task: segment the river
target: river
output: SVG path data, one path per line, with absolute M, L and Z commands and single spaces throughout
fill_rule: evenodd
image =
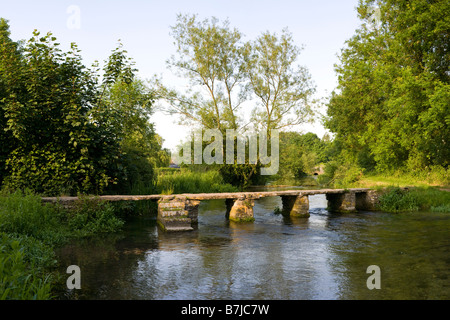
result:
M 310 218 L 291 219 L 275 213 L 274 209 L 281 206 L 281 199 L 277 197 L 263 198 L 255 202 L 253 223 L 234 223 L 226 220 L 224 200 L 203 201 L 199 208 L 198 230 L 180 233 L 164 233 L 157 228 L 155 215 L 146 215 L 128 220 L 122 232 L 102 238 L 76 241 L 58 251 L 58 258 L 62 275 L 68 265 L 79 265 L 81 273 L 81 290 L 61 290 L 57 299 L 129 299 L 142 300 L 187 299 L 204 300 L 235 299 L 309 300 L 380 299 L 450 299 L 450 213 L 418 212 L 394 214 L 381 212 L 333 213 L 326 211 L 327 203 L 324 195 L 310 196 Z M 366 270 L 371 265 L 379 266 L 379 289 L 368 289 L 367 280 L 373 275 Z

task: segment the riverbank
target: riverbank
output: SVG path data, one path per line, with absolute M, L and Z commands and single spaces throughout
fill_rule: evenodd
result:
M 0 300 L 47 300 L 52 298 L 52 287 L 59 279 L 59 275 L 54 272 L 58 262 L 54 254 L 55 249 L 66 244 L 72 239 L 86 238 L 119 231 L 125 223 L 119 216 L 120 210 L 111 204 L 94 200 L 83 200 L 70 210 L 61 207 L 57 205 L 43 204 L 40 197 L 29 192 L 16 192 L 12 193 L 0 192 Z
M 441 181 L 437 180 L 433 180 L 419 179 L 403 175 L 394 175 L 390 176 L 380 175 L 365 175 L 355 183 L 359 187 L 369 188 L 378 187 L 387 187 L 391 186 L 404 187 L 436 187 L 440 189 L 450 191 L 450 185 L 446 184 Z
M 86 199 L 70 210 L 55 205 L 43 204 L 40 197 L 28 192 L 16 192 L 12 193 L 0 192 L 0 299 L 53 299 L 52 288 L 54 284 L 61 280 L 55 270 L 58 262 L 55 256 L 55 250 L 71 240 L 115 233 L 121 230 L 125 223 L 127 215 L 136 214 L 136 208 L 127 208 L 131 205 L 127 202 L 114 204 Z M 393 185 L 381 180 L 370 180 L 370 186 L 380 190 L 379 211 L 395 213 L 409 211 L 426 211 L 446 213 L 450 213 L 450 193 L 441 186 L 420 185 L 410 186 L 410 181 L 406 181 Z M 202 180 L 202 189 L 210 182 L 214 180 L 215 176 L 211 174 L 207 179 Z M 164 187 L 177 185 L 176 191 L 183 184 L 173 184 L 173 179 Z M 189 192 L 195 192 L 196 183 L 191 183 Z M 185 175 L 180 175 L 181 181 L 185 181 Z M 409 186 L 408 191 L 399 187 Z

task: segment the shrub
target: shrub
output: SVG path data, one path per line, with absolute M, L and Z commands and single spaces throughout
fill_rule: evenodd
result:
M 28 191 L 17 191 L 13 193 L 8 193 L 4 191 L 0 195 L 0 232 L 21 235 L 31 237 L 45 242 L 51 244 L 61 243 L 66 236 L 68 231 L 62 223 L 63 213 L 61 209 L 56 206 L 48 204 L 42 204 L 41 198 Z
M 355 164 L 348 162 L 343 162 L 334 160 L 326 163 L 324 170 L 324 174 L 318 177 L 318 182 L 323 185 L 328 185 L 336 187 L 350 187 L 360 179 L 363 175 L 363 170 Z
M 4 190 L 0 193 L 0 299 L 49 299 L 53 277 L 45 274 L 49 272 L 49 268 L 54 267 L 56 262 L 53 249 L 57 246 L 63 244 L 72 237 L 82 237 L 117 231 L 122 227 L 124 222 L 116 216 L 116 209 L 112 204 L 93 199 L 82 198 L 71 210 L 64 210 L 59 205 L 43 204 L 41 198 L 28 191 L 23 192 L 19 191 L 11 192 Z M 127 208 L 122 208 L 125 212 Z
M 116 216 L 114 206 L 108 202 L 101 201 L 97 199 L 82 198 L 81 201 L 77 202 L 73 208 L 69 210 L 67 220 L 68 218 L 68 226 L 71 232 L 76 236 L 81 236 L 85 237 L 105 233 L 119 231 L 125 222 Z
M 416 195 L 412 193 L 407 190 L 402 189 L 398 187 L 388 187 L 384 193 L 380 196 L 378 205 L 380 210 L 390 212 L 415 211 L 419 209 L 419 203 Z

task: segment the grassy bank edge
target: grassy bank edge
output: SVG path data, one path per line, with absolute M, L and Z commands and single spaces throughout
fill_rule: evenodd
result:
M 120 215 L 120 207 L 95 199 L 83 199 L 69 209 L 53 204 L 42 203 L 41 197 L 30 192 L 22 192 L 18 191 L 11 193 L 1 191 L 0 196 L 0 300 L 46 300 L 53 299 L 53 286 L 60 280 L 56 268 L 58 263 L 55 253 L 55 249 L 66 244 L 73 239 L 104 235 L 120 231 L 125 221 Z

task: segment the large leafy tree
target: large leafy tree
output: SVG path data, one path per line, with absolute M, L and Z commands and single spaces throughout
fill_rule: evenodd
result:
M 306 68 L 297 64 L 301 49 L 295 45 L 291 33 L 285 28 L 280 36 L 266 32 L 261 35 L 253 42 L 248 45 L 248 53 L 246 67 L 246 73 L 249 80 L 248 86 L 253 94 L 257 97 L 258 105 L 252 112 L 252 121 L 256 126 L 269 132 L 274 129 L 282 129 L 304 123 L 312 116 L 311 97 L 314 91 L 314 87 L 310 80 L 310 76 Z
M 6 174 L 6 162 L 9 154 L 16 147 L 16 142 L 11 132 L 12 131 L 7 131 L 8 124 L 8 120 L 5 115 L 5 107 L 6 98 L 11 91 L 22 93 L 24 88 L 20 80 L 20 70 L 22 65 L 20 48 L 19 44 L 10 39 L 10 35 L 8 22 L 3 17 L 0 21 L 0 183 L 2 182 Z
M 143 82 L 135 77 L 135 69 L 121 47 L 113 51 L 104 68 L 103 81 L 99 81 L 98 64 L 89 69 L 83 65 L 79 49 L 73 44 L 68 52 L 63 52 L 51 32 L 43 36 L 35 30 L 32 38 L 24 44 L 14 42 L 9 37 L 9 26 L 3 18 L 0 22 L 0 141 L 0 178 L 2 183 L 12 188 L 27 188 L 48 195 L 113 192 L 128 192 L 139 176 L 151 183 L 153 176 L 153 167 L 157 159 L 163 158 L 160 139 L 155 133 L 149 119 L 153 100 Z
M 113 168 L 118 166 L 113 164 L 119 157 L 114 139 L 103 132 L 101 127 L 97 127 L 89 116 L 97 98 L 96 79 L 82 63 L 77 46 L 72 43 L 70 51 L 64 53 L 59 49 L 59 45 L 51 33 L 42 36 L 35 30 L 33 36 L 21 50 L 21 54 L 12 54 L 1 60 L 1 68 L 6 71 L 3 84 L 2 110 L 6 125 L 4 129 L 12 138 L 8 145 L 13 149 L 8 153 L 4 153 L 8 175 L 6 179 L 8 185 L 14 188 L 30 188 L 36 191 L 51 194 L 85 192 L 101 192 L 106 186 L 114 181 Z M 1 47 L 12 47 L 8 39 L 2 38 Z
M 359 162 L 383 171 L 407 167 L 412 170 L 429 168 L 436 165 L 445 167 L 449 166 L 450 152 L 449 144 L 450 104 L 450 56 L 448 51 L 450 28 L 450 5 L 448 1 L 404 0 L 361 1 L 358 7 L 358 13 L 363 22 L 361 26 L 342 51 L 339 64 L 336 68 L 339 78 L 339 86 L 333 94 L 329 104 L 327 125 L 334 133 L 349 156 Z M 373 16 L 375 6 L 379 7 L 378 24 L 369 23 Z
M 182 92 L 168 88 L 158 81 L 156 90 L 158 97 L 164 99 L 168 106 L 167 111 L 181 115 L 182 122 L 192 125 L 196 129 L 219 129 L 224 135 L 227 129 L 234 129 L 240 133 L 252 128 L 257 132 L 262 130 L 270 136 L 271 129 L 282 129 L 304 122 L 311 113 L 309 101 L 313 88 L 306 68 L 297 65 L 300 49 L 295 45 L 289 32 L 285 29 L 280 37 L 265 32 L 255 42 L 245 42 L 240 31 L 230 27 L 229 21 L 221 23 L 215 18 L 199 21 L 197 15 L 178 15 L 177 24 L 171 29 L 177 52 L 168 62 L 169 67 L 179 75 L 189 81 L 189 89 Z M 219 169 L 228 181 L 242 186 L 256 180 L 261 164 L 252 164 L 246 159 L 245 163 L 226 164 Z M 244 114 L 250 115 L 252 103 L 257 104 L 249 123 L 244 122 Z M 224 151 L 227 146 L 224 140 Z
M 229 20 L 220 25 L 216 18 L 199 21 L 196 15 L 178 15 L 177 23 L 171 30 L 177 50 L 177 55 L 168 60 L 168 66 L 180 76 L 189 80 L 190 89 L 182 92 L 167 88 L 158 82 L 157 92 L 169 105 L 168 111 L 180 114 L 185 121 L 199 125 L 206 129 L 217 128 L 223 132 L 227 129 L 246 130 L 249 123 L 244 123 L 242 117 L 246 107 L 256 98 L 257 107 L 253 109 L 251 123 L 256 130 L 264 130 L 282 129 L 303 123 L 312 115 L 311 99 L 314 89 L 307 68 L 298 65 L 298 58 L 301 50 L 294 42 L 291 33 L 285 28 L 280 36 L 267 32 L 260 35 L 255 41 L 245 42 L 241 31 L 230 27 Z
M 172 56 L 167 62 L 169 67 L 179 75 L 189 80 L 190 90 L 183 92 L 168 88 L 159 83 L 158 93 L 160 97 L 165 99 L 170 105 L 169 112 L 181 114 L 184 123 L 193 123 L 207 129 L 218 129 L 224 132 L 226 128 L 239 129 L 239 110 L 245 96 L 242 85 L 244 81 L 243 57 L 246 51 L 241 40 L 242 34 L 236 29 L 231 29 L 227 20 L 222 25 L 214 18 L 201 21 L 194 15 L 178 15 L 177 24 L 172 27 L 172 34 L 177 50 L 177 55 Z
M 154 174 L 153 170 L 154 166 L 168 165 L 169 157 L 167 151 L 162 149 L 162 138 L 156 134 L 154 127 L 150 120 L 153 110 L 154 97 L 144 82 L 136 76 L 137 69 L 134 68 L 134 61 L 128 57 L 126 51 L 120 43 L 107 60 L 105 66 L 100 99 L 96 113 L 96 117 L 105 122 L 106 126 L 112 130 L 112 134 L 119 142 L 123 155 L 124 164 L 126 168 L 125 177 L 126 182 L 121 186 L 127 190 L 138 184 L 151 186 L 154 181 Z

